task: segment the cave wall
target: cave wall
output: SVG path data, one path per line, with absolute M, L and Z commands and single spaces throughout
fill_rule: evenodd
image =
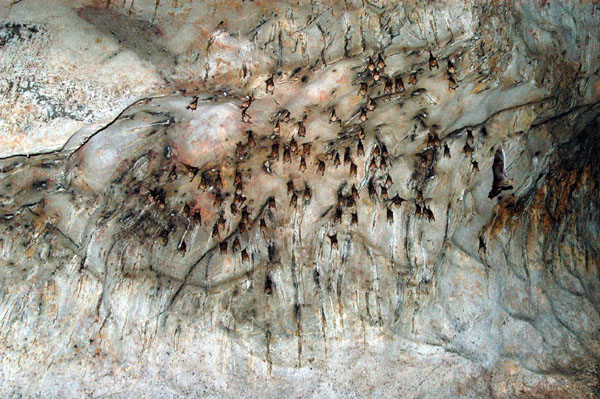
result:
M 599 7 L 596 2 L 268 2 L 32 1 L 3 2 L 0 25 L 0 143 L 0 391 L 4 397 L 223 397 L 590 398 L 599 396 L 600 315 L 598 175 Z M 515 187 L 490 200 L 494 153 L 501 145 L 507 155 L 507 172 Z

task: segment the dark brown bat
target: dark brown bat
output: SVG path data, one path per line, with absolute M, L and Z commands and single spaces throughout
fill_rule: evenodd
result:
M 343 161 L 344 163 L 344 165 L 348 165 L 351 161 L 351 157 L 350 152 L 351 152 L 350 147 L 346 147 L 345 149 Z
M 196 96 L 195 95 L 190 103 L 186 108 L 191 110 L 193 111 L 197 109 L 198 97 Z
M 368 89 L 367 83 L 361 83 L 360 89 L 358 94 L 364 97 L 367 93 L 367 87 Z
M 369 111 L 373 111 L 376 107 L 376 101 L 371 98 L 369 98 L 367 104 L 367 108 Z
M 392 202 L 396 207 L 400 207 L 402 203 L 403 202 L 407 201 L 401 197 L 397 194 L 396 195 L 396 196 L 392 198 Z
M 226 254 L 227 252 L 227 243 L 228 242 L 224 241 L 220 243 L 219 244 L 219 249 L 221 254 Z
M 371 57 L 368 57 L 368 62 L 367 69 L 372 72 L 373 71 L 374 71 L 376 67 L 374 62 L 372 61 Z
M 183 239 L 178 248 L 178 251 L 184 254 L 185 254 L 187 247 L 185 240 L 184 241 Z
M 378 57 L 377 63 L 377 67 L 381 72 L 385 67 L 386 65 L 384 60 L 381 54 L 379 54 Z
M 448 145 L 446 144 L 444 144 L 444 157 L 447 158 L 451 158 L 450 149 Z
M 403 93 L 405 90 L 405 86 L 403 80 L 401 76 L 397 76 L 395 79 L 395 91 L 398 93 Z
M 304 143 L 303 146 L 303 152 L 304 156 L 309 156 L 311 152 L 311 147 L 312 147 L 311 143 Z
M 360 127 L 357 133 L 357 135 L 360 140 L 364 140 L 366 136 L 365 135 L 364 129 L 361 127 Z
M 438 61 L 437 60 L 433 55 L 431 51 L 430 50 L 429 65 L 429 69 L 431 70 L 434 68 L 439 69 Z
M 357 175 L 357 165 L 355 163 L 351 162 L 350 165 L 350 175 L 354 176 L 355 178 Z
M 393 185 L 393 181 L 390 175 L 388 174 L 386 179 L 385 184 L 384 182 L 385 187 L 389 188 L 390 187 Z
M 360 116 L 361 121 L 365 122 L 368 118 L 366 109 L 362 108 L 364 109 L 361 109 Z
M 337 233 L 334 233 L 334 234 L 330 236 L 328 235 L 329 240 L 330 238 L 331 247 L 332 251 L 333 249 L 337 249 L 338 243 L 337 237 Z
M 336 150 L 334 158 L 334 167 L 336 168 L 340 166 L 341 164 L 341 162 L 340 157 L 338 152 Z
M 325 162 L 321 160 L 318 160 L 318 173 L 322 176 L 324 176 L 325 170 Z
M 241 261 L 244 262 L 249 262 L 250 260 L 249 254 L 248 253 L 246 249 L 243 249 L 241 253 Z
M 304 191 L 303 195 L 303 199 L 305 203 L 311 202 L 310 201 L 312 197 L 311 191 L 309 187 L 307 186 Z
M 273 94 L 274 90 L 274 82 L 273 77 L 270 77 L 266 82 L 266 93 L 269 94 Z
M 304 157 L 303 156 L 300 158 L 299 171 L 304 172 L 305 172 L 306 168 L 306 162 Z
M 386 79 L 384 90 L 384 93 L 389 94 L 391 94 L 393 90 L 393 83 L 391 79 Z
M 361 140 L 359 139 L 357 146 L 357 155 L 360 156 L 364 156 L 364 146 Z
M 351 189 L 352 197 L 355 201 L 356 200 L 359 198 L 359 193 L 355 185 L 353 184 L 352 188 Z
M 301 121 L 299 122 L 298 123 L 298 131 L 297 133 L 299 137 L 305 137 L 306 133 L 306 129 L 302 121 Z
M 493 182 L 491 191 L 489 193 L 488 198 L 492 199 L 496 196 L 500 194 L 500 192 L 505 190 L 509 190 L 513 188 L 513 180 L 508 178 L 506 173 L 505 164 L 505 153 L 501 145 L 497 150 L 494 157 L 493 168 Z
M 418 82 L 418 77 L 417 72 L 413 72 L 410 76 L 408 82 L 408 83 L 412 85 L 416 85 Z
M 263 218 L 261 218 L 259 223 L 260 229 L 260 230 L 263 234 L 266 233 L 267 228 L 265 219 Z

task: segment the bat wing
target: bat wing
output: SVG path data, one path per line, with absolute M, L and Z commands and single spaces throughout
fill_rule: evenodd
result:
M 503 148 L 499 147 L 494 156 L 493 169 L 494 185 L 496 185 L 507 179 L 505 167 L 505 154 Z
M 505 164 L 505 153 L 501 145 L 497 150 L 494 157 L 493 168 L 493 181 L 492 188 L 487 197 L 491 199 L 500 194 L 501 191 L 506 190 L 512 189 L 512 180 L 509 180 L 506 173 Z

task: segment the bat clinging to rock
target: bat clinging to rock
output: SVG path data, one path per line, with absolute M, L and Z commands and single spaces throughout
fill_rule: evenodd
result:
M 506 157 L 502 146 L 500 146 L 496 152 L 494 157 L 493 168 L 493 181 L 492 188 L 488 195 L 488 198 L 492 199 L 501 193 L 501 191 L 513 189 L 513 180 L 508 178 L 506 173 L 505 164 Z

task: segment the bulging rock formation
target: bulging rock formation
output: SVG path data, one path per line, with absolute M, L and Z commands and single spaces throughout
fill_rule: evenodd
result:
M 600 124 L 600 7 L 595 2 L 386 2 L 382 1 L 280 2 L 86 1 L 50 3 L 28 0 L 4 2 L 0 30 L 0 139 L 3 145 L 0 165 L 0 390 L 2 397 L 111 398 L 239 397 L 250 398 L 593 398 L 600 395 Z

